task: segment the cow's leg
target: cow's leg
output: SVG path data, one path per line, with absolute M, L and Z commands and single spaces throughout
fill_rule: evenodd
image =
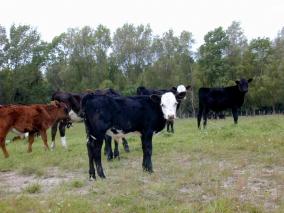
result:
M 96 178 L 94 164 L 94 155 L 93 148 L 94 150 L 94 145 L 93 140 L 92 142 L 90 137 L 87 142 L 88 157 L 89 159 L 89 178 L 90 180 L 94 179 L 95 180 Z
M 153 133 L 143 133 L 141 137 L 143 153 L 143 162 L 142 164 L 143 170 L 148 172 L 151 173 L 153 172 L 151 157 L 152 155 L 152 139 Z
M 107 160 L 109 160 L 109 161 L 113 159 L 112 145 L 111 144 L 112 138 L 110 136 L 106 135 L 105 136 L 105 147 L 104 151 L 105 149 L 105 153 L 107 156 Z
M 67 148 L 67 144 L 65 135 L 66 125 L 64 122 L 60 122 L 59 125 L 59 130 L 61 139 L 61 143 L 64 148 Z
M 174 134 L 174 121 L 171 121 L 170 124 L 172 134 L 173 132 Z
M 234 123 L 237 124 L 238 120 L 238 115 L 237 108 L 232 108 L 232 112 L 234 120 Z
M 198 128 L 200 129 L 200 124 L 203 112 L 203 108 L 202 105 L 199 105 L 199 109 L 197 117 Z
M 5 136 L 2 135 L 4 134 L 1 134 L 0 139 L 0 145 L 3 152 L 5 158 L 8 158 L 9 156 L 9 154 L 6 148 L 5 140 Z
M 20 135 L 16 136 L 15 135 L 12 139 L 13 142 L 19 140 L 20 140 L 24 138 Z
M 118 145 L 119 143 L 120 142 L 114 139 L 114 146 L 115 144 L 114 153 L 114 158 L 118 158 L 119 160 L 119 154 L 120 156 Z M 121 140 L 120 138 L 119 140 Z
M 27 153 L 28 152 L 32 152 L 32 145 L 34 141 L 34 133 L 29 133 L 28 142 L 29 142 L 28 147 Z
M 129 146 L 127 141 L 123 136 L 122 141 L 122 142 L 125 152 L 130 152 Z
M 58 122 L 60 121 L 56 121 L 52 126 L 51 131 L 51 139 L 52 137 L 51 149 L 54 150 L 55 148 L 55 140 L 58 126 Z
M 47 135 L 45 130 L 41 130 L 40 133 L 42 139 L 46 150 L 49 150 L 49 148 L 47 140 Z
M 167 131 L 168 132 L 170 132 L 170 126 L 169 121 L 166 121 Z
M 206 107 L 203 111 L 203 128 L 205 128 L 207 124 L 207 116 L 209 112 L 209 111 Z
M 100 178 L 105 178 L 101 161 L 101 152 L 104 136 L 100 136 L 102 137 L 97 137 L 97 139 L 93 141 L 94 145 L 93 152 L 94 159 L 96 166 L 98 176 L 102 177 Z

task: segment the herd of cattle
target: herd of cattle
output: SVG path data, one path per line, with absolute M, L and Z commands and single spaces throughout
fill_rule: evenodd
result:
M 105 142 L 105 150 L 108 160 L 119 157 L 118 143 L 122 141 L 125 151 L 129 152 L 129 147 L 125 135 L 129 133 L 138 133 L 141 138 L 143 153 L 143 159 L 142 166 L 145 171 L 149 172 L 153 172 L 152 159 L 152 138 L 154 134 L 159 132 L 164 129 L 167 124 L 168 131 L 173 131 L 173 123 L 176 116 L 176 112 L 191 86 L 178 85 L 169 89 L 163 89 L 155 90 L 142 87 L 137 87 L 137 96 L 123 96 L 112 89 L 89 91 L 82 93 L 55 92 L 51 98 L 51 103 L 47 104 L 17 105 L 0 105 L 0 145 L 5 157 L 9 156 L 6 146 L 5 140 L 9 131 L 12 131 L 20 136 L 28 135 L 28 152 L 32 152 L 32 145 L 36 134 L 40 135 L 44 143 L 45 148 L 49 149 L 46 132 L 51 126 L 51 133 L 52 139 L 51 148 L 55 150 L 55 138 L 58 128 L 60 133 L 62 146 L 67 147 L 65 133 L 65 129 L 75 122 L 83 121 L 85 125 L 87 140 L 87 146 L 89 161 L 89 175 L 90 179 L 96 179 L 94 163 L 95 163 L 98 176 L 105 178 L 101 160 L 101 151 L 104 140 Z M 198 128 L 200 128 L 201 117 L 203 117 L 203 126 L 206 126 L 209 111 L 219 112 L 231 108 L 235 124 L 238 120 L 238 110 L 243 104 L 245 95 L 248 90 L 248 86 L 252 79 L 240 79 L 235 86 L 220 88 L 199 88 L 199 109 L 197 117 Z M 111 142 L 113 138 L 115 143 L 115 147 L 113 152 Z

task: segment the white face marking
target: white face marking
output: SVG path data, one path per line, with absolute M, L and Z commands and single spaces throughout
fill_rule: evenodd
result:
M 168 120 L 172 120 L 176 118 L 176 111 L 177 103 L 178 103 L 173 93 L 171 92 L 167 92 L 161 96 L 161 108 L 164 115 L 164 118 Z
M 69 115 L 70 119 L 74 122 L 79 122 L 83 120 L 83 119 L 76 114 L 72 109 L 69 113 Z
M 186 92 L 186 87 L 183 85 L 179 85 L 177 88 L 177 93 Z

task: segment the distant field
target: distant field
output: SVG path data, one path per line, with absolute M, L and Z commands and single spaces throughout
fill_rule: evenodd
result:
M 9 159 L 4 159 L 2 151 L 0 157 L 0 212 L 66 212 L 70 213 L 87 212 L 174 212 L 227 212 L 284 212 L 284 116 L 240 117 L 238 126 L 234 125 L 231 117 L 224 120 L 209 120 L 207 130 L 197 130 L 195 119 L 184 119 L 176 121 L 175 134 L 169 134 L 164 131 L 153 138 L 153 160 L 154 174 L 149 174 L 142 171 L 142 151 L 139 137 L 133 136 L 128 138 L 131 153 L 125 153 L 120 145 L 121 158 L 108 163 L 103 155 L 103 164 L 107 180 L 88 181 L 88 160 L 87 156 L 85 132 L 83 124 L 76 124 L 67 131 L 68 152 L 62 148 L 58 136 L 55 151 L 44 151 L 42 142 L 40 138 L 35 141 L 32 153 L 27 153 L 27 144 L 24 140 L 8 144 L 7 148 L 10 154 Z

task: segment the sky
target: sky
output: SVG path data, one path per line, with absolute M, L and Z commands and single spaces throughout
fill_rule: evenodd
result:
M 0 0 L 0 24 L 8 30 L 12 24 L 27 24 L 35 27 L 42 36 L 43 40 L 50 42 L 53 37 L 67 31 L 68 28 L 88 26 L 95 28 L 100 24 L 104 25 L 114 33 L 117 28 L 121 27 L 126 23 L 137 25 L 145 25 L 149 23 L 154 35 L 161 35 L 171 28 L 178 36 L 183 30 L 191 32 L 196 43 L 195 46 L 198 47 L 203 43 L 204 36 L 209 32 L 220 26 L 226 29 L 234 21 L 239 21 L 246 37 L 250 40 L 259 37 L 268 37 L 273 40 L 284 25 L 284 0 Z

